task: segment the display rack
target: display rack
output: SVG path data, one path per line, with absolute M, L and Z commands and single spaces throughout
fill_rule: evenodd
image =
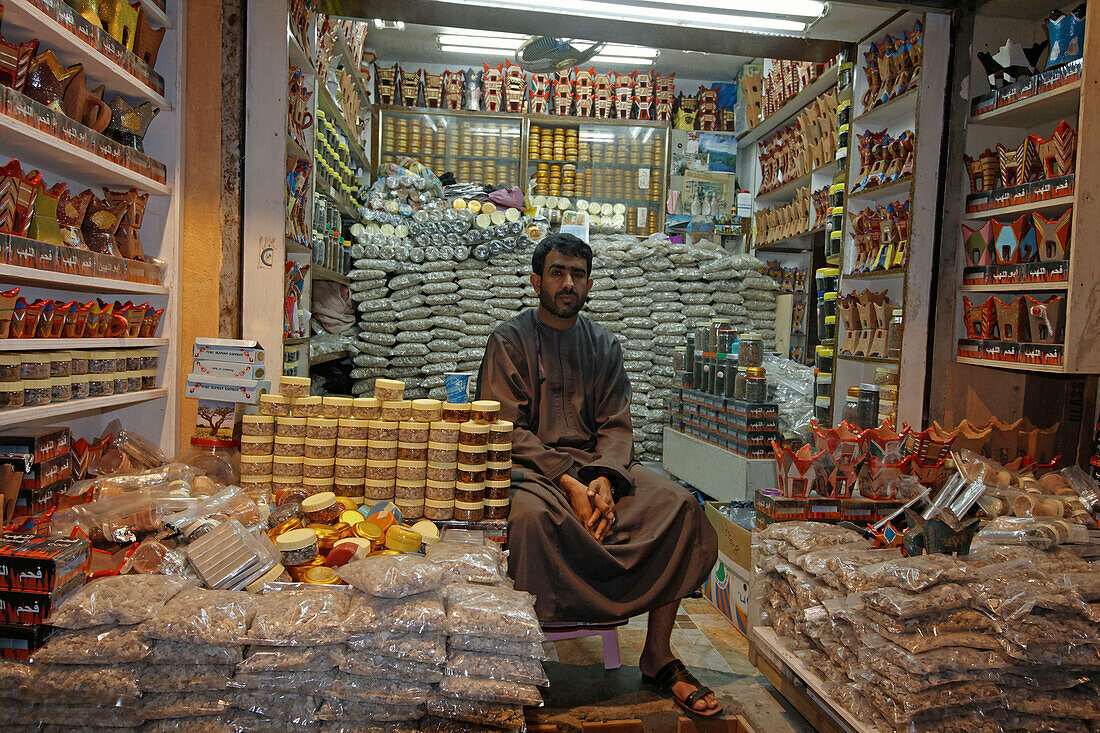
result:
M 173 295 L 178 283 L 178 246 L 182 208 L 180 195 L 182 142 L 179 90 L 183 89 L 179 63 L 179 3 L 171 2 L 166 11 L 148 13 L 154 25 L 168 27 L 159 50 L 156 72 L 100 29 L 92 28 L 65 3 L 33 0 L 3 0 L 3 33 L 5 40 L 17 43 L 39 39 L 38 54 L 52 50 L 62 65 L 82 64 L 89 88 L 105 84 L 108 99 L 119 93 L 132 100 L 148 101 L 160 109 L 143 140 L 145 157 L 136 157 L 165 174 L 163 181 L 126 165 L 128 157 L 111 158 L 93 151 L 90 141 L 102 139 L 95 133 L 63 115 L 56 115 L 68 131 L 78 135 L 66 140 L 16 117 L 0 115 L 0 155 L 20 160 L 24 171 L 39 169 L 47 186 L 64 181 L 73 195 L 87 188 L 102 196 L 101 186 L 133 188 L 150 195 L 139 231 L 145 255 L 168 263 L 159 285 L 0 263 L 0 283 L 6 289 L 16 285 L 26 302 L 49 297 L 62 302 L 94 296 L 109 302 L 132 299 L 164 310 L 156 339 L 0 339 L 0 352 L 104 348 L 156 348 L 159 362 L 156 389 L 0 411 L 0 427 L 39 426 L 62 417 L 77 437 L 96 438 L 113 419 L 155 441 L 165 452 L 176 453 L 179 401 L 175 390 L 166 389 L 177 382 L 179 305 Z M 18 92 L 4 88 L 9 101 L 25 99 Z M 63 258 L 68 247 L 56 248 Z
M 907 12 L 859 43 L 855 51 L 846 174 L 843 178 L 845 194 L 840 253 L 840 298 L 864 290 L 888 293 L 892 310 L 900 307 L 905 315 L 898 358 L 840 354 L 846 333 L 838 312 L 832 394 L 832 423 L 840 423 L 847 389 L 876 381 L 877 372 L 884 369 L 897 372 L 896 424 L 923 425 L 925 384 L 927 379 L 929 331 L 926 315 L 932 308 L 931 276 L 937 216 L 944 109 L 943 91 L 948 71 L 946 54 L 932 52 L 950 45 L 950 20 L 942 14 Z M 863 69 L 872 44 L 913 30 L 919 22 L 923 28 L 923 52 L 917 85 L 885 102 L 864 104 L 869 82 Z M 909 234 L 901 266 L 879 267 L 879 262 L 861 272 L 854 267 L 858 260 L 853 218 L 858 212 L 894 203 L 908 204 Z M 859 137 L 870 131 L 885 131 L 894 139 L 909 131 L 913 133 L 912 172 L 881 185 L 860 187 Z

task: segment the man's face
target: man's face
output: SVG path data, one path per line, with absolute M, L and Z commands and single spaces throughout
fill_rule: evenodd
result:
M 539 297 L 541 306 L 558 318 L 569 319 L 578 315 L 586 301 L 592 282 L 587 271 L 587 263 L 583 257 L 567 255 L 552 249 L 547 255 L 542 275 L 532 276 L 532 283 Z

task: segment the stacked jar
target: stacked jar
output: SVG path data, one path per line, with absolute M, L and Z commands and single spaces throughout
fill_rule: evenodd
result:
M 248 495 L 258 501 L 262 499 L 265 503 L 269 500 L 272 490 L 274 441 L 276 425 L 274 415 L 257 414 L 243 416 L 241 429 L 240 452 L 240 477 L 241 485 Z
M 335 491 L 335 447 L 338 437 L 340 420 L 320 417 L 320 404 L 316 416 L 305 418 L 305 440 L 310 440 L 317 454 L 325 453 L 317 457 L 304 457 L 304 440 L 303 442 L 303 463 L 302 486 L 309 495 Z
M 366 470 L 368 435 L 370 420 L 352 417 L 352 400 L 348 398 L 325 398 L 325 400 L 334 399 L 342 400 L 347 399 L 348 404 L 344 405 L 342 401 L 335 406 L 342 412 L 346 406 L 347 416 L 337 418 L 337 439 L 329 443 L 319 439 L 315 447 L 319 453 L 322 448 L 334 459 L 334 490 L 337 495 L 352 497 L 360 504 L 364 501 L 364 482 Z
M 489 425 L 486 470 L 484 513 L 485 519 L 506 519 L 509 513 L 512 462 L 511 457 L 513 423 L 503 420 L 497 420 Z
M 410 413 L 407 419 L 402 419 L 398 425 L 398 456 L 396 466 L 395 503 L 405 519 L 414 519 L 423 517 L 426 486 L 427 460 L 430 423 L 412 419 L 410 404 Z M 383 404 L 383 414 L 385 415 L 386 404 Z
M 22 407 L 24 403 L 24 386 L 21 376 L 22 357 L 20 353 L 1 353 L 0 358 L 0 408 L 15 408 Z
M 425 503 L 424 514 L 426 518 L 434 520 L 445 520 L 454 518 L 456 485 L 458 468 L 458 453 L 461 429 L 461 425 L 469 419 L 471 405 L 463 403 L 443 403 L 441 407 L 440 418 L 430 423 L 429 434 L 427 476 L 425 491 Z

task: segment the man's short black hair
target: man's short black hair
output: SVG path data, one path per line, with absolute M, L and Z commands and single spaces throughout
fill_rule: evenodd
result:
M 582 240 L 571 234 L 554 233 L 545 237 L 536 245 L 532 259 L 532 272 L 542 277 L 547 255 L 555 250 L 569 256 L 582 257 L 586 260 L 587 274 L 591 277 L 593 254 L 591 248 Z

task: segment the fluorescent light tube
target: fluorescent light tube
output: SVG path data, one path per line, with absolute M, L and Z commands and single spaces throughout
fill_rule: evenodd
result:
M 512 56 L 515 49 L 486 48 L 481 46 L 464 46 L 447 45 L 439 47 L 443 52 L 455 54 L 501 56 Z
M 643 66 L 651 64 L 656 60 L 652 58 L 646 58 L 619 56 L 608 56 L 599 54 L 590 59 L 591 62 L 611 64 L 641 65 Z
M 440 46 L 477 46 L 485 48 L 515 50 L 521 46 L 525 39 L 521 38 L 516 39 L 498 38 L 487 36 L 461 36 L 447 34 L 436 37 Z

